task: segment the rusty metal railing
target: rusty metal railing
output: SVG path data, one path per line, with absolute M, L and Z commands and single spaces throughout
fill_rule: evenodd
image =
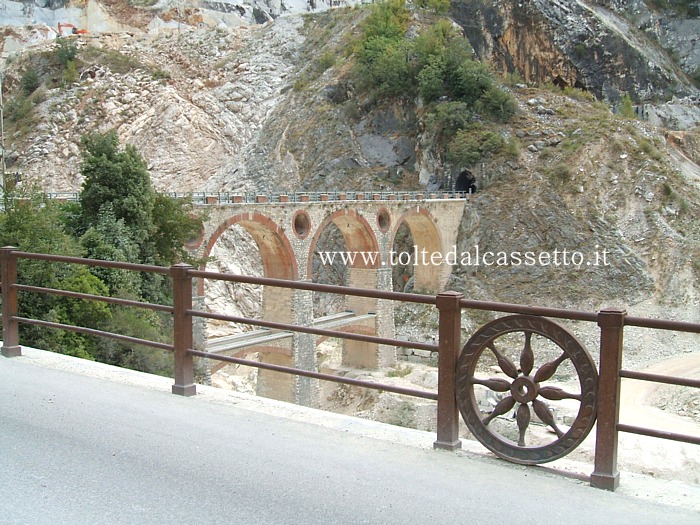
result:
M 460 448 L 458 394 L 456 389 L 461 343 L 461 312 L 465 309 L 517 314 L 513 318 L 538 319 L 554 318 L 597 323 L 600 330 L 600 358 L 597 381 L 597 421 L 594 470 L 590 477 L 591 486 L 615 491 L 619 483 L 617 464 L 618 432 L 626 432 L 700 445 L 700 437 L 672 433 L 661 429 L 648 429 L 620 423 L 620 381 L 624 378 L 700 388 L 700 380 L 659 375 L 621 369 L 624 326 L 631 326 L 700 334 L 700 323 L 682 322 L 631 317 L 623 310 L 612 309 L 590 312 L 482 301 L 466 300 L 461 293 L 447 291 L 436 295 L 412 294 L 201 271 L 185 264 L 163 267 L 22 252 L 12 247 L 0 248 L 0 282 L 2 290 L 3 357 L 20 356 L 19 325 L 26 324 L 90 334 L 171 351 L 174 355 L 174 378 L 172 393 L 187 396 L 197 394 L 194 379 L 194 357 L 205 358 L 339 383 L 392 392 L 437 401 L 437 423 L 435 447 L 452 450 Z M 330 337 L 438 352 L 438 393 L 356 379 L 200 351 L 193 349 L 193 320 L 197 317 Z M 216 280 L 423 304 L 436 306 L 439 314 L 438 345 L 270 321 L 201 311 L 193 309 L 193 282 L 194 278 Z M 19 317 L 18 291 L 51 294 L 170 313 L 174 318 L 172 343 L 145 340 L 83 327 Z M 26 285 L 17 282 L 17 265 L 19 259 L 31 259 L 49 262 L 122 269 L 170 276 L 172 280 L 173 305 L 162 305 Z

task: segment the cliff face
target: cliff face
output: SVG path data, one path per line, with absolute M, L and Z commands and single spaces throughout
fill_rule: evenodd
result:
M 463 28 L 478 55 L 493 62 L 502 72 L 519 74 L 525 81 L 583 88 L 606 100 L 616 103 L 622 93 L 628 93 L 635 100 L 665 99 L 673 95 L 687 95 L 697 91 L 685 72 L 664 53 L 658 40 L 663 34 L 669 43 L 677 21 L 667 18 L 655 26 L 657 31 L 642 32 L 629 20 L 634 17 L 642 27 L 647 27 L 651 20 L 656 20 L 642 2 L 602 2 L 534 0 L 530 2 L 485 2 L 470 0 L 460 0 L 452 3 L 452 16 Z M 684 54 L 686 68 L 693 71 L 700 63 L 694 61 L 696 43 L 683 36 L 682 40 L 690 47 Z M 700 29 L 699 20 L 685 19 L 680 25 L 684 34 L 691 26 Z

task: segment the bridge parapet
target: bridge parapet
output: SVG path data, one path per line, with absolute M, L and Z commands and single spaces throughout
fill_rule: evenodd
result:
M 285 192 L 262 193 L 218 192 L 198 192 L 182 193 L 172 192 L 166 194 L 175 198 L 190 198 L 193 203 L 198 205 L 215 204 L 293 204 L 313 202 L 362 201 L 422 201 L 464 199 L 468 198 L 471 194 L 466 192 L 444 191 L 375 191 L 371 191 Z M 79 192 L 53 192 L 46 195 L 50 198 L 65 201 L 77 201 L 79 197 Z
M 464 192 L 425 192 L 415 191 L 411 192 L 393 191 L 389 192 L 383 191 L 334 191 L 324 192 L 276 192 L 267 194 L 253 193 L 217 192 L 196 192 L 188 194 L 170 194 L 174 197 L 190 197 L 195 204 L 291 204 L 303 204 L 311 202 L 378 201 L 423 201 L 430 200 L 463 199 L 468 198 L 469 194 Z

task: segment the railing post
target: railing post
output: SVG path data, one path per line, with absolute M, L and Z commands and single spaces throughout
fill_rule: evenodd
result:
M 0 250 L 0 279 L 2 283 L 2 314 L 3 344 L 0 351 L 2 356 L 7 357 L 21 356 L 21 348 L 19 345 L 19 338 L 18 323 L 11 318 L 18 315 L 18 300 L 17 291 L 14 286 L 17 280 L 17 258 L 13 256 L 11 252 L 18 249 L 15 247 L 2 247 Z
M 461 339 L 461 312 L 460 301 L 463 297 L 462 293 L 448 291 L 438 294 L 436 303 L 439 313 L 438 395 L 437 408 L 437 439 L 434 443 L 434 448 L 453 450 L 461 448 L 461 442 L 459 438 L 459 414 L 455 390 L 456 367 Z
M 188 352 L 193 346 L 193 327 L 192 316 L 186 312 L 192 309 L 192 279 L 188 272 L 193 267 L 182 262 L 171 267 L 170 272 L 173 282 L 173 290 L 174 324 L 173 328 L 174 362 L 174 382 L 171 393 L 184 396 L 191 396 L 196 394 L 196 386 L 194 382 L 194 374 L 193 357 Z
M 590 479 L 591 486 L 613 491 L 619 486 L 619 473 L 617 466 L 618 432 L 617 427 L 619 420 L 620 398 L 620 372 L 622 361 L 623 333 L 626 311 L 619 309 L 603 309 L 598 314 L 598 325 L 601 329 L 600 342 L 600 366 L 597 405 L 597 421 L 595 459 L 595 467 Z

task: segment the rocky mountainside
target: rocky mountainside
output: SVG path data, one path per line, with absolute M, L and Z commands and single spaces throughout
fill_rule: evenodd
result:
M 426 131 L 421 101 L 373 102 L 358 94 L 349 73 L 353 59 L 348 51 L 366 10 L 290 4 L 160 3 L 146 10 L 120 0 L 69 3 L 58 0 L 27 9 L 28 2 L 7 2 L 2 20 L 22 21 L 4 27 L 0 41 L 5 53 L 4 92 L 9 107 L 28 69 L 37 68 L 49 81 L 34 94 L 36 104 L 26 117 L 5 123 L 8 171 L 20 173 L 23 186 L 36 183 L 51 193 L 81 189 L 79 139 L 87 132 L 116 130 L 122 142 L 133 144 L 147 160 L 155 186 L 162 191 L 262 191 L 450 187 L 463 167 L 446 163 L 435 137 Z M 666 313 L 687 319 L 700 320 L 700 188 L 697 90 L 691 79 L 698 54 L 687 27 L 697 27 L 698 18 L 679 19 L 675 11 L 660 13 L 641 1 L 491 2 L 454 1 L 451 13 L 479 56 L 491 61 L 518 102 L 517 116 L 499 131 L 517 150 L 516 157 L 483 163 L 474 170 L 479 190 L 464 215 L 459 250 L 521 251 L 565 249 L 591 255 L 607 249 L 609 267 L 456 267 L 451 285 L 476 298 L 590 308 L 619 303 L 641 313 Z M 64 17 L 89 33 L 69 38 L 81 49 L 76 81 L 62 84 L 49 66 L 58 43 L 51 30 Z M 611 111 L 620 105 L 623 92 L 638 102 L 638 118 L 624 118 Z M 412 23 L 415 32 L 434 15 L 417 12 Z M 681 55 L 673 59 L 663 48 L 674 44 Z M 27 25 L 29 11 L 35 24 Z

